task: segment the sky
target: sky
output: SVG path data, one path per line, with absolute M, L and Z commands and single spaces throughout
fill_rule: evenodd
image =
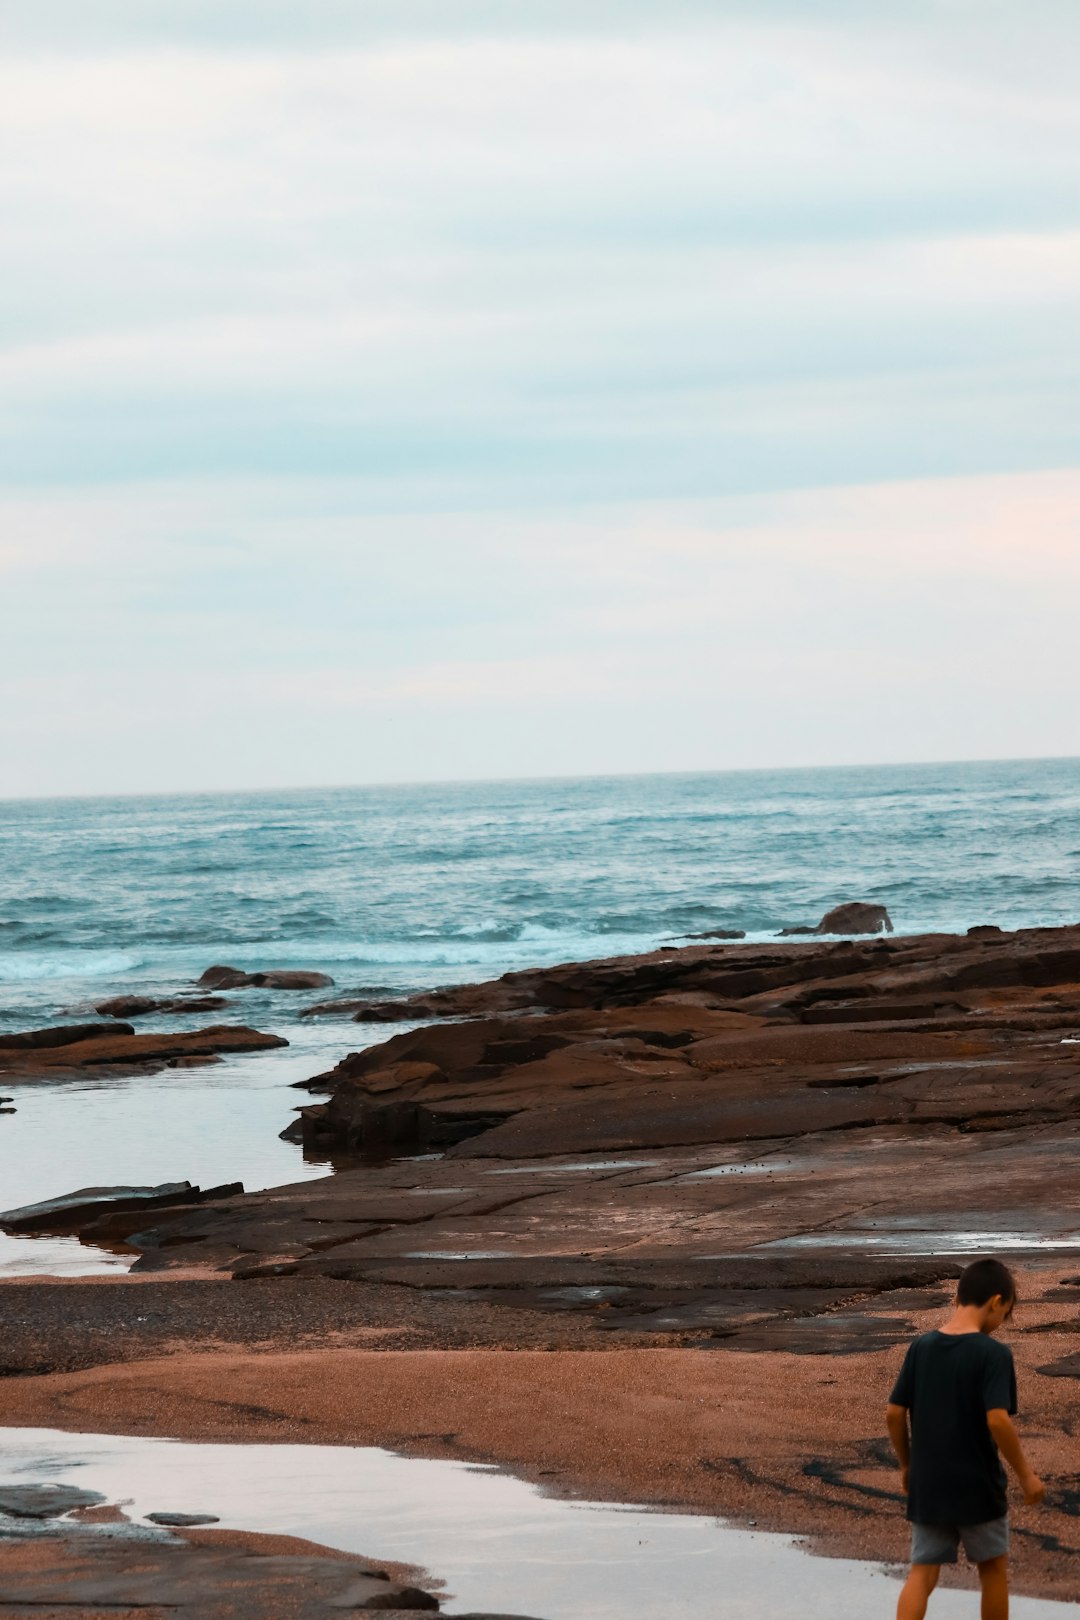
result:
M 5 0 L 0 23 L 0 797 L 1080 754 L 1080 100 L 1080 9 L 1067 0 L 480 0 Z

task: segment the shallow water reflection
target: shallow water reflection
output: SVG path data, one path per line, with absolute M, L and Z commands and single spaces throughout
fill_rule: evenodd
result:
M 330 1164 L 306 1162 L 300 1148 L 278 1138 L 306 1094 L 289 1088 L 337 1060 L 344 1044 L 340 1032 L 302 1026 L 289 1030 L 290 1046 L 264 1053 L 231 1057 L 208 1067 L 134 1075 L 100 1074 L 63 1082 L 2 1080 L 3 1094 L 15 1098 L 16 1114 L 1 1120 L 3 1208 L 10 1209 L 89 1186 L 156 1184 L 186 1179 L 206 1187 L 240 1179 L 249 1191 L 331 1174 Z M 133 1256 L 118 1257 L 68 1238 L 10 1237 L 0 1233 L 0 1276 L 21 1274 L 92 1275 L 129 1267 Z
M 446 1582 L 446 1613 L 474 1610 L 525 1614 L 556 1620 L 700 1620 L 704 1614 L 723 1614 L 723 1620 L 801 1620 L 812 1611 L 836 1620 L 863 1620 L 892 1613 L 897 1588 L 887 1572 L 874 1564 L 808 1557 L 788 1537 L 738 1530 L 706 1517 L 554 1499 L 494 1469 L 449 1462 L 408 1459 L 374 1448 L 198 1444 L 33 1430 L 0 1430 L 0 1482 L 66 1482 L 102 1492 L 110 1501 L 127 1503 L 132 1518 L 161 1510 L 217 1513 L 226 1527 L 296 1534 L 333 1547 L 423 1566 Z M 1076 1605 L 1017 1598 L 1013 1620 L 1072 1620 Z M 935 1614 L 944 1620 L 973 1615 L 971 1593 L 944 1590 L 935 1597 Z

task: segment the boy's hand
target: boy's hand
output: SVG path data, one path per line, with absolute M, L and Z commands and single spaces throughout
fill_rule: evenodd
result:
M 1043 1480 L 1034 1474 L 1029 1474 L 1021 1481 L 1025 1503 L 1029 1505 L 1039 1505 L 1045 1500 L 1047 1488 Z
M 906 1465 L 902 1465 L 900 1469 L 902 1491 L 906 1494 L 910 1491 L 910 1468 Z

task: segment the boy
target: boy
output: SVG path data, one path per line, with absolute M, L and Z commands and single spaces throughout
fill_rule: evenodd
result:
M 1008 1268 L 996 1259 L 982 1259 L 965 1268 L 959 1280 L 953 1317 L 944 1328 L 922 1335 L 910 1345 L 887 1407 L 887 1425 L 908 1497 L 907 1516 L 912 1523 L 912 1566 L 898 1603 L 897 1620 L 922 1620 L 943 1563 L 955 1563 L 960 1543 L 969 1561 L 977 1564 L 982 1592 L 981 1620 L 1008 1620 L 1007 1552 L 1009 1538 L 1005 1476 L 998 1450 L 1015 1472 L 1028 1504 L 1041 1503 L 1046 1487 L 1029 1466 L 1010 1416 L 1017 1411 L 1015 1371 L 1011 1351 L 990 1337 L 1010 1318 L 1016 1301 L 1016 1284 Z

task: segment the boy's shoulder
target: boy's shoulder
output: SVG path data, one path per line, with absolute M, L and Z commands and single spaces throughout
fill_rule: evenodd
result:
M 931 1330 L 910 1341 L 908 1356 L 918 1357 L 921 1350 L 937 1349 L 942 1342 L 960 1340 L 970 1355 L 979 1356 L 986 1360 L 1013 1364 L 1013 1353 L 1008 1345 L 985 1333 L 967 1333 L 959 1335 L 946 1334 L 938 1330 Z

